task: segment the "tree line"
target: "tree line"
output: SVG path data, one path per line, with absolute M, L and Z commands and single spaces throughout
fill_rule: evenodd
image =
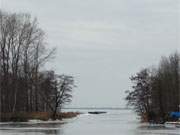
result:
M 176 53 L 172 54 L 168 57 L 162 57 L 158 67 L 156 68 L 147 68 L 143 69 L 135 75 L 130 78 L 133 83 L 132 90 L 128 91 L 127 92 L 128 96 L 127 94 L 126 101 L 127 99 L 129 105 L 133 106 L 135 110 L 136 110 L 143 120 L 156 122 L 161 123 L 162 123 L 172 118 L 169 117 L 171 112 L 178 112 L 180 108 L 180 55 L 178 52 L 174 52 Z
M 46 62 L 53 57 L 55 53 L 55 48 L 47 49 L 47 45 L 48 45 L 45 41 L 45 34 L 43 30 L 39 28 L 38 23 L 36 18 L 33 18 L 28 14 L 19 13 L 21 14 L 9 13 L 0 11 L 0 113 L 6 113 L 29 112 L 53 112 L 55 116 L 57 109 L 61 109 L 64 104 L 71 101 L 72 95 L 72 90 L 74 87 L 74 80 L 72 76 L 64 75 L 59 75 L 52 71 L 43 71 L 42 68 Z

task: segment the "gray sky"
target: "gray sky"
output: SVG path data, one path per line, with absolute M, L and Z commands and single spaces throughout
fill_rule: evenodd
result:
M 76 107 L 106 107 L 110 106 L 115 107 L 123 107 L 125 104 L 124 98 L 125 96 L 124 91 L 130 88 L 131 84 L 129 80 L 129 77 L 139 71 L 141 68 L 153 65 L 157 65 L 162 55 L 168 55 L 176 50 L 180 51 L 179 38 L 179 22 L 180 4 L 179 0 L 106 0 L 1 0 L 1 9 L 13 12 L 27 12 L 38 18 L 39 24 L 47 34 L 47 41 L 50 46 L 57 46 L 57 57 L 46 67 L 55 70 L 59 73 L 63 73 L 73 75 L 75 78 L 77 87 L 74 92 L 74 97 L 71 106 Z

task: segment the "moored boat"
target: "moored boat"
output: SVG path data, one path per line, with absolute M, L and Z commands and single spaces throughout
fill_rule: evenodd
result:
M 180 121 L 176 121 L 178 122 L 167 122 L 164 124 L 166 128 L 180 128 Z
M 96 111 L 94 112 L 87 112 L 90 114 L 104 114 L 108 112 Z

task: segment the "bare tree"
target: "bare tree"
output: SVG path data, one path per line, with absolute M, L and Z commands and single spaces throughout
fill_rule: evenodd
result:
M 134 106 L 136 111 L 137 111 L 139 115 L 143 117 L 143 120 L 145 115 L 148 118 L 146 119 L 150 119 L 151 107 L 151 75 L 149 70 L 148 69 L 144 69 L 142 70 L 134 76 L 133 76 L 130 78 L 131 80 L 134 84 L 133 87 L 132 85 L 133 91 L 127 91 L 128 95 L 126 98 L 127 101 L 128 99 L 128 104 Z
M 51 110 L 53 119 L 56 119 L 57 112 L 60 112 L 63 106 L 64 105 L 70 102 L 71 102 L 72 96 L 72 90 L 75 86 L 74 84 L 74 80 L 72 76 L 62 75 L 55 75 L 52 71 L 50 75 L 45 77 L 47 77 L 47 79 L 42 79 L 46 81 L 44 82 L 42 82 L 42 86 L 44 86 L 44 91 L 40 91 L 40 93 L 41 97 L 50 109 Z M 47 84 L 51 84 L 47 86 Z M 47 98 L 48 97 L 50 98 Z
M 168 120 L 169 118 L 169 113 L 171 112 L 175 112 L 179 111 L 180 99 L 180 56 L 177 52 L 167 57 L 162 57 L 162 58 L 158 67 L 158 68 L 154 69 L 154 74 L 150 74 L 144 70 L 139 73 L 135 76 L 130 79 L 135 83 L 135 84 L 132 91 L 128 92 L 128 95 L 126 99 L 127 99 L 129 104 L 135 107 L 136 111 L 139 112 L 140 115 L 143 119 L 144 113 L 148 120 L 153 120 L 157 122 L 162 122 L 162 123 Z
M 0 75 L 1 85 L 0 83 L 1 101 L 1 112 L 5 112 L 28 111 L 38 111 L 38 102 L 39 98 L 37 93 L 38 89 L 38 77 L 40 70 L 41 66 L 54 54 L 54 49 L 47 51 L 46 46 L 44 39 L 44 34 L 43 30 L 38 27 L 37 19 L 32 19 L 29 14 L 11 14 L 0 11 L 0 71 L 1 71 Z M 23 100 L 23 103 L 18 100 L 19 99 Z M 19 95 L 20 92 L 23 95 Z

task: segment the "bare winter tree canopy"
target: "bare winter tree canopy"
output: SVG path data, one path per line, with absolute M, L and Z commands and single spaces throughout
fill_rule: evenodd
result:
M 46 79 L 42 79 L 41 88 L 44 91 L 40 91 L 40 94 L 42 99 L 50 109 L 53 114 L 53 118 L 56 118 L 56 115 L 57 111 L 61 111 L 61 110 L 63 106 L 64 105 L 70 102 L 71 102 L 72 96 L 72 90 L 75 86 L 74 84 L 74 80 L 72 76 L 64 75 L 54 75 L 54 72 L 50 72 L 46 74 Z M 53 91 L 52 90 L 49 94 L 49 89 L 52 89 Z M 43 73 L 42 76 L 43 77 L 45 77 Z
M 74 83 L 72 76 L 61 76 L 57 75 L 52 71 L 41 72 L 41 66 L 44 64 L 54 55 L 55 49 L 47 50 L 46 47 L 44 32 L 38 25 L 37 18 L 33 19 L 29 14 L 13 14 L 7 13 L 0 11 L 0 94 L 0 112 L 4 113 L 9 112 L 13 113 L 18 112 L 31 112 L 50 111 L 56 107 L 70 101 L 72 96 L 71 95 L 71 91 L 73 87 Z M 51 104 L 56 103 L 59 105 L 50 107 L 44 99 L 48 100 L 50 95 L 58 98 L 53 99 Z
M 152 120 L 158 122 L 164 122 L 170 119 L 169 117 L 171 112 L 177 112 L 179 111 L 180 99 L 180 54 L 176 52 L 168 57 L 162 57 L 162 59 L 157 69 L 144 69 L 131 78 L 131 81 L 134 82 L 133 89 L 132 91 L 128 91 L 128 95 L 126 98 L 129 104 L 130 105 L 134 106 L 136 111 L 137 111 L 144 121 L 146 118 L 148 121 Z

